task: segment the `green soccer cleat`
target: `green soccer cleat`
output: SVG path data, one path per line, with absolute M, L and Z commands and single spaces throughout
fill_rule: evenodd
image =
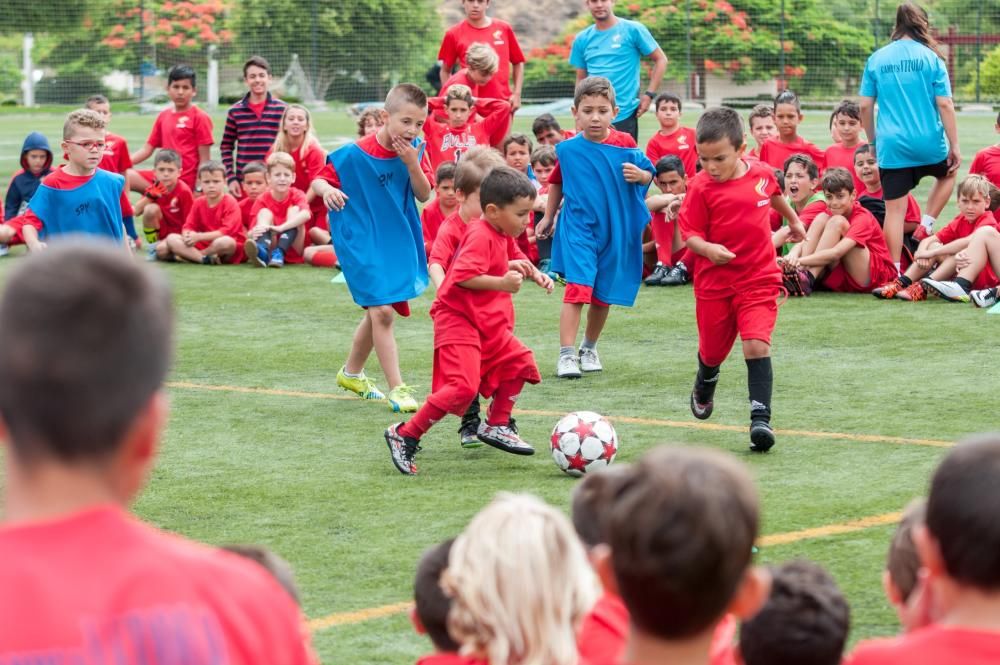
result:
M 336 381 L 338 386 L 346 390 L 354 393 L 362 399 L 378 401 L 384 401 L 386 397 L 375 385 L 375 383 L 363 373 L 357 377 L 350 377 L 346 375 L 344 366 L 338 372 Z
M 390 407 L 393 412 L 417 412 L 419 405 L 413 395 L 413 388 L 405 384 L 402 384 L 390 390 L 387 397 Z

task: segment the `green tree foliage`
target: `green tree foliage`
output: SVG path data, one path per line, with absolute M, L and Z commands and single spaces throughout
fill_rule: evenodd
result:
M 283 71 L 290 63 L 292 54 L 297 54 L 318 98 L 352 101 L 381 98 L 393 83 L 401 81 L 423 82 L 425 71 L 433 65 L 442 33 L 436 9 L 429 0 L 241 0 L 234 11 L 234 24 L 239 50 L 244 53 L 259 53 L 269 59 L 277 73 Z M 312 27 L 316 30 L 314 49 Z
M 11 19 L 0 23 L 0 33 L 51 32 L 64 32 L 78 29 L 85 13 L 87 3 L 82 1 L 48 0 L 4 0 L 1 14 Z

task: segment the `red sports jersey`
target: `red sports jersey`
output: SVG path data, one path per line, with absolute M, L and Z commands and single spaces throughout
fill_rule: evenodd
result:
M 158 235 L 160 240 L 165 239 L 170 233 L 180 233 L 193 204 L 194 198 L 191 190 L 184 181 L 179 180 L 173 190 L 163 195 L 155 202 L 160 208 L 163 217 L 161 221 Z
M 357 142 L 357 146 L 368 154 L 377 158 L 386 159 L 397 158 L 398 154 L 394 151 L 385 147 L 379 142 L 376 133 L 360 138 Z M 341 187 L 340 179 L 331 163 L 327 162 L 315 178 L 322 179 L 337 188 Z M 427 178 L 432 188 L 435 183 L 434 170 L 431 166 L 427 150 L 425 149 L 420 165 L 422 171 Z
M 959 239 L 970 236 L 974 231 L 984 226 L 997 226 L 997 221 L 991 212 L 987 211 L 973 222 L 971 222 L 963 215 L 959 214 L 950 222 L 944 227 L 935 233 L 938 240 L 943 244 L 947 244 Z
M 439 652 L 418 659 L 416 665 L 489 665 L 488 661 L 477 659 L 471 657 L 463 656 L 453 652 Z
M 239 199 L 238 203 L 241 213 L 241 217 L 244 227 L 248 230 L 255 225 L 255 221 L 253 217 L 253 207 L 257 200 L 246 197 Z
M 449 88 L 453 85 L 459 84 L 469 87 L 474 98 L 485 97 L 484 92 L 488 86 L 479 86 L 469 77 L 467 68 L 462 68 L 454 73 L 446 80 L 439 93 L 441 97 L 445 96 Z
M 326 162 L 326 152 L 317 142 L 302 146 L 289 153 L 295 164 L 295 179 L 292 186 L 307 194 L 311 191 L 311 183 L 323 169 Z M 306 228 L 311 228 L 315 226 L 326 228 L 326 220 L 327 214 L 325 206 L 320 197 L 314 197 L 309 202 L 311 216 Z M 272 150 L 268 150 L 265 160 L 271 155 Z
M 442 223 L 438 230 L 428 258 L 428 264 L 437 264 L 442 266 L 447 274 L 459 245 L 467 229 L 467 223 L 461 217 L 458 210 L 447 217 Z
M 64 171 L 65 165 L 60 165 L 42 180 L 45 185 L 54 189 L 67 190 L 74 189 L 85 184 L 92 178 L 93 174 L 86 176 L 78 176 L 69 174 Z M 30 205 L 22 215 L 7 221 L 14 226 L 19 234 L 22 227 L 26 224 L 30 224 L 40 231 L 43 227 L 43 221 L 31 210 Z M 126 210 L 131 211 L 132 207 L 126 192 L 128 187 L 124 187 L 119 199 L 119 203 L 125 216 Z M 23 241 L 23 235 L 18 237 Z
M 445 221 L 446 217 L 441 210 L 439 198 L 435 198 L 423 208 L 421 215 L 421 221 L 422 233 L 424 241 L 425 253 L 429 256 L 433 247 L 440 228 Z M 453 214 L 458 214 L 456 210 Z
M 212 136 L 213 128 L 211 117 L 195 105 L 191 105 L 187 110 L 179 113 L 170 108 L 164 110 L 158 115 L 146 143 L 156 148 L 162 147 L 174 150 L 180 155 L 182 168 L 181 178 L 192 190 L 195 186 L 199 162 L 198 147 L 203 146 L 210 146 L 215 142 Z
M 791 143 L 783 143 L 778 137 L 768 139 L 760 148 L 759 153 L 760 160 L 778 169 L 784 169 L 784 164 L 787 158 L 795 154 L 805 154 L 812 158 L 821 174 L 826 169 L 824 152 L 814 144 L 800 137 Z M 853 172 L 853 165 L 851 171 Z
M 771 237 L 770 216 L 770 197 L 781 194 L 771 168 L 762 162 L 747 165 L 747 172 L 741 177 L 721 182 L 714 181 L 704 170 L 689 180 L 686 195 L 678 215 L 684 240 L 696 235 L 709 242 L 723 245 L 736 256 L 724 265 L 715 265 L 703 256 L 696 256 L 694 271 L 694 285 L 696 296 L 704 298 L 722 297 L 754 287 L 780 285 L 781 278 Z
M 126 140 L 122 137 L 107 131 L 105 137 L 106 147 L 101 161 L 97 167 L 114 173 L 123 174 L 134 165 L 131 160 L 129 149 Z
M 838 264 L 823 280 L 824 285 L 831 290 L 841 292 L 866 293 L 876 286 L 886 283 L 897 275 L 882 229 L 873 215 L 856 201 L 850 213 L 848 230 L 844 237 L 853 241 L 858 246 L 869 250 L 869 284 L 859 284 L 847 273 L 842 264 Z
M 246 235 L 239 204 L 236 199 L 227 193 L 221 199 L 214 207 L 209 205 L 205 197 L 200 197 L 195 200 L 183 228 L 198 233 L 205 233 L 218 231 L 237 240 L 239 244 L 243 243 Z M 206 247 L 208 243 L 204 243 Z
M 851 174 L 854 182 L 855 191 L 859 197 L 865 190 L 865 185 L 857 176 L 854 166 L 854 153 L 856 149 L 862 145 L 868 145 L 862 142 L 852 147 L 846 147 L 839 143 L 828 146 L 824 154 L 825 169 L 836 167 L 844 168 Z
M 309 205 L 303 192 L 292 186 L 285 198 L 280 201 L 276 200 L 271 191 L 265 191 L 256 201 L 251 210 L 251 217 L 253 221 L 253 226 L 256 226 L 259 212 L 265 208 L 270 211 L 273 216 L 272 226 L 282 225 L 287 219 L 289 210 L 293 205 L 302 210 L 309 210 Z M 302 247 L 297 240 L 285 253 L 285 262 L 295 264 L 303 262 L 303 256 L 295 246 Z M 298 231 L 299 237 L 304 237 L 306 228 L 303 224 Z
M 896 638 L 871 640 L 859 644 L 850 658 L 845 661 L 846 665 L 993 665 L 1000 662 L 1000 632 L 983 631 L 954 627 L 933 625 Z
M 472 26 L 466 19 L 452 27 L 445 34 L 437 58 L 442 61 L 445 71 L 449 71 L 458 62 L 462 68 L 466 66 L 466 51 L 472 43 L 479 42 L 487 44 L 497 53 L 499 60 L 497 71 L 490 81 L 482 87 L 482 96 L 509 101 L 512 94 L 510 87 L 511 65 L 526 62 L 511 25 L 494 17 L 487 26 L 479 28 Z
M 1000 187 L 1000 145 L 995 145 L 983 149 L 976 153 L 971 164 L 969 171 L 970 174 L 979 174 L 984 176 L 995 185 Z
M 637 147 L 636 142 L 630 134 L 610 128 L 608 137 L 600 143 L 603 144 L 627 148 L 633 148 Z M 563 181 L 558 160 L 549 178 L 548 185 L 557 184 L 561 185 Z M 589 140 L 584 137 L 582 140 Z
M 428 100 L 430 111 L 424 129 L 427 146 L 426 150 L 432 167 L 436 170 L 442 162 L 457 162 L 466 151 L 478 145 L 488 146 L 501 142 L 511 122 L 511 108 L 508 102 L 495 99 L 477 99 L 473 113 L 482 116 L 482 120 L 469 122 L 458 128 L 449 126 L 444 108 L 444 98 L 439 97 Z
M 669 155 L 675 155 L 681 158 L 687 178 L 695 175 L 698 159 L 696 147 L 696 135 L 693 129 L 686 127 L 678 127 L 674 132 L 668 135 L 663 135 L 661 131 L 656 132 L 648 141 L 645 152 L 650 161 L 655 165 L 660 158 Z
M 828 212 L 825 200 L 816 200 L 806 204 L 802 210 L 797 212 L 798 217 L 805 227 L 808 228 L 820 213 Z
M 230 553 L 198 544 L 140 522 L 115 506 L 96 506 L 69 516 L 36 522 L 6 525 L 0 529 L 0 548 L 4 562 L 0 574 L 0 662 L 24 662 L 209 663 L 214 662 L 301 665 L 312 662 L 303 637 L 301 615 L 293 600 L 259 565 Z

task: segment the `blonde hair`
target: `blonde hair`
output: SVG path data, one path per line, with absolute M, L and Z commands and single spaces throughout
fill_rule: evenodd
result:
M 468 69 L 489 74 L 495 74 L 499 66 L 499 57 L 495 50 L 488 44 L 480 42 L 473 42 L 468 48 L 466 52 L 466 64 Z
M 359 136 L 363 138 L 365 135 L 365 126 L 369 119 L 373 120 L 377 127 L 381 127 L 383 124 L 380 107 L 368 107 L 359 115 L 357 120 Z
M 318 139 L 314 132 L 311 118 L 311 114 L 307 108 L 298 104 L 289 104 L 283 112 L 279 125 L 279 130 L 271 149 L 273 153 L 281 152 L 290 153 L 290 142 L 285 127 L 285 121 L 289 111 L 296 110 L 302 111 L 305 115 L 306 121 L 306 129 L 302 144 L 303 154 L 312 146 L 320 147 Z
M 268 175 L 276 167 L 280 166 L 286 168 L 294 174 L 295 172 L 295 163 L 290 154 L 286 152 L 276 151 L 271 154 L 266 161 Z
M 461 646 L 461 654 L 483 653 L 490 663 L 501 665 L 576 665 L 578 658 L 576 631 L 581 617 L 591 608 L 596 595 L 595 580 L 582 545 L 565 515 L 533 496 L 501 493 L 474 518 L 452 547 L 447 570 L 442 577 L 442 587 L 454 602 L 448 618 L 449 633 Z
M 471 88 L 463 84 L 452 84 L 448 89 L 445 98 L 445 108 L 449 105 L 451 101 L 456 100 L 465 101 L 470 107 L 474 106 L 474 100 Z
M 101 130 L 106 128 L 106 121 L 101 115 L 94 111 L 89 109 L 78 109 L 68 114 L 63 127 L 63 140 L 70 139 L 74 134 L 75 129 L 81 127 L 85 127 L 97 130 Z
M 970 174 L 963 179 L 959 184 L 957 188 L 957 197 L 962 197 L 971 198 L 973 195 L 978 194 L 988 201 L 991 199 L 991 191 L 997 188 L 985 177 L 977 174 Z

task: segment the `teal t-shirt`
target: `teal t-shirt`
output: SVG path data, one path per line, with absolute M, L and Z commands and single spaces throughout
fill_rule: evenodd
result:
M 593 24 L 577 34 L 573 43 L 570 56 L 570 64 L 576 68 L 586 70 L 589 76 L 602 76 L 609 79 L 615 92 L 616 100 L 620 110 L 614 122 L 629 118 L 639 106 L 640 64 L 641 58 L 654 52 L 659 46 L 647 28 L 639 22 L 618 18 L 616 24 L 607 30 L 597 30 Z

